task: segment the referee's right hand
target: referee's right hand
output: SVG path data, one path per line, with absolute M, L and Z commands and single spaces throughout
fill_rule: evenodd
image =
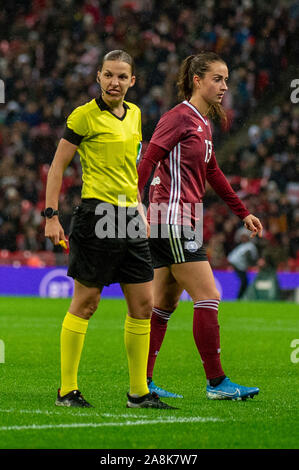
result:
M 64 231 L 58 219 L 58 217 L 54 217 L 46 220 L 45 231 L 45 237 L 49 238 L 52 242 L 54 245 L 58 245 L 60 240 L 65 240 L 63 241 L 67 242 L 67 240 L 65 236 Z

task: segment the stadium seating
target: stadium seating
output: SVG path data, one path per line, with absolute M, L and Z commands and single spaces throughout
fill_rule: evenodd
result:
M 224 131 L 215 127 L 215 139 L 220 147 L 222 138 L 237 135 L 249 116 L 259 111 L 259 103 L 279 90 L 281 83 L 281 72 L 285 71 L 292 60 L 291 50 L 296 50 L 298 10 L 293 5 L 270 7 L 268 2 L 261 1 L 253 9 L 251 2 L 219 1 L 215 9 L 209 1 L 198 2 L 189 0 L 183 8 L 180 1 L 159 2 L 159 9 L 154 1 L 78 2 L 76 8 L 68 8 L 68 2 L 56 2 L 49 4 L 40 0 L 21 2 L 15 0 L 8 3 L 0 17 L 0 76 L 4 79 L 6 103 L 0 107 L 0 263 L 29 263 L 25 253 L 37 253 L 42 263 L 53 265 L 61 252 L 43 237 L 43 220 L 39 214 L 44 205 L 46 176 L 58 141 L 62 134 L 66 117 L 74 107 L 98 95 L 98 87 L 94 81 L 100 59 L 105 51 L 118 48 L 126 49 L 136 58 L 137 82 L 127 98 L 140 106 L 142 111 L 145 147 L 161 114 L 176 103 L 175 81 L 179 63 L 186 55 L 207 49 L 216 51 L 226 60 L 231 71 L 229 89 L 223 104 L 229 116 L 229 127 Z M 287 99 L 262 116 L 249 131 L 247 140 L 221 164 L 233 186 L 252 211 L 261 218 L 265 227 L 266 246 L 261 246 L 261 253 L 267 248 L 285 247 L 277 265 L 285 269 L 299 270 L 298 211 L 299 189 L 298 136 L 298 114 L 291 101 Z M 226 256 L 235 243 L 235 235 L 241 223 L 223 207 L 219 210 L 219 201 L 209 190 L 205 202 L 206 240 L 213 267 L 227 267 Z M 60 208 L 62 224 L 68 234 L 72 206 L 80 195 L 80 165 L 76 156 L 66 173 L 61 194 Z

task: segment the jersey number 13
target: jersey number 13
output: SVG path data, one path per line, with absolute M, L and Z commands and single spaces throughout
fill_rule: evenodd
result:
M 205 160 L 204 160 L 207 164 L 210 160 L 212 155 L 212 142 L 209 140 L 205 139 L 206 149 L 205 156 Z

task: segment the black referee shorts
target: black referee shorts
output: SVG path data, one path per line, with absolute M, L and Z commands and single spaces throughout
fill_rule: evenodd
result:
M 136 233 L 132 228 L 136 223 L 137 207 L 133 216 L 126 208 L 120 208 L 96 199 L 83 199 L 81 205 L 74 209 L 71 225 L 69 239 L 70 249 L 69 258 L 68 275 L 89 287 L 96 287 L 107 286 L 113 283 L 141 283 L 151 281 L 153 277 L 153 269 L 148 240 L 144 231 L 142 235 L 136 237 Z M 108 211 L 102 210 L 100 214 L 96 214 L 96 208 L 101 202 Z M 134 232 L 132 236 L 128 235 L 128 226 Z
M 158 268 L 187 262 L 202 261 L 207 261 L 208 259 L 205 248 L 202 246 L 201 242 L 190 227 L 184 226 L 162 224 L 155 226 L 151 225 L 150 249 L 154 268 Z

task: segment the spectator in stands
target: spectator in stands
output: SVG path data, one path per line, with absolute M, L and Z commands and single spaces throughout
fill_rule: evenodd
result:
M 254 242 L 250 238 L 250 236 L 247 232 L 249 231 L 245 231 L 241 233 L 240 242 L 228 255 L 228 261 L 232 266 L 240 281 L 240 285 L 237 297 L 240 301 L 248 286 L 248 279 L 247 274 L 248 268 L 255 265 L 258 259 L 258 251 L 256 247 Z

